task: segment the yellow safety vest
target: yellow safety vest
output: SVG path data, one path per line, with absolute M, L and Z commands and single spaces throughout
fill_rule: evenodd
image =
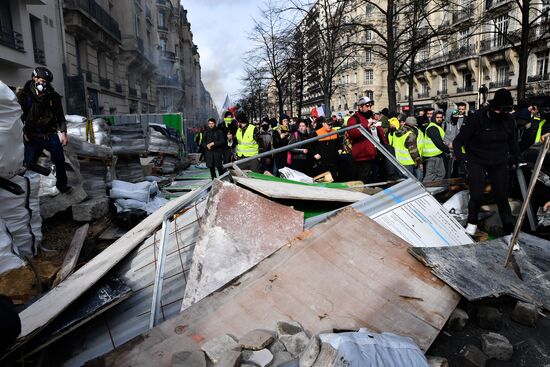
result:
M 254 139 L 253 135 L 255 127 L 253 124 L 249 124 L 246 129 L 244 136 L 241 128 L 238 129 L 236 136 L 238 142 L 237 149 L 237 156 L 251 157 L 257 155 L 259 152 L 259 147 L 258 143 Z
M 396 158 L 402 165 L 406 166 L 410 166 L 415 164 L 405 144 L 407 137 L 413 132 L 409 131 L 403 135 L 399 137 L 395 136 L 395 134 L 389 134 L 389 141 L 390 145 L 394 148 Z
M 425 138 L 424 134 L 421 130 L 417 128 L 416 130 L 418 134 L 417 135 L 417 149 L 420 156 L 423 156 L 425 142 Z
M 541 141 L 542 129 L 544 125 L 546 122 L 546 120 L 542 120 L 538 117 L 535 117 L 534 120 L 539 122 L 539 124 L 536 136 L 535 143 L 540 143 Z
M 429 128 L 432 127 L 436 127 L 439 131 L 441 138 L 443 139 L 445 135 L 444 130 L 438 125 L 433 122 L 431 122 L 426 129 L 424 136 L 423 152 L 422 156 L 426 158 L 434 157 L 439 155 L 443 153 L 433 142 L 429 137 L 427 133 Z

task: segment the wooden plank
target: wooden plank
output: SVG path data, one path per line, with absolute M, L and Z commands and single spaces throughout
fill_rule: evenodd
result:
M 115 224 L 112 224 L 104 230 L 99 237 L 99 240 L 104 241 L 113 241 L 118 239 L 124 235 L 127 231 L 127 229 L 122 228 Z
M 54 287 L 64 280 L 73 272 L 76 265 L 83 245 L 86 238 L 89 227 L 89 223 L 87 223 L 77 229 L 69 246 L 69 248 L 66 254 L 60 270 L 59 271 L 53 284 Z
M 70 276 L 65 280 L 19 314 L 21 319 L 22 327 L 18 341 L 22 342 L 32 334 L 49 323 L 53 318 L 59 314 L 110 270 L 115 265 L 154 231 L 161 224 L 164 215 L 188 200 L 197 191 L 193 191 L 168 203 L 151 215 L 146 218 L 131 230 Z
M 310 334 L 333 329 L 354 329 L 365 327 L 377 332 L 385 331 L 412 337 L 423 350 L 427 350 L 458 303 L 459 295 L 431 274 L 429 268 L 425 267 L 407 253 L 408 244 L 372 220 L 351 208 L 347 208 L 302 234 L 288 246 L 283 247 L 238 279 L 232 285 L 212 294 L 175 317 L 103 357 L 99 364 L 120 366 L 139 365 L 169 366 L 173 352 L 198 349 L 202 343 L 224 333 L 230 333 L 238 337 L 255 328 L 273 329 L 278 320 L 298 320 Z
M 291 208 L 274 202 L 233 184 L 216 180 L 212 187 L 196 245 L 181 310 L 183 310 L 215 291 L 246 271 L 287 243 L 303 231 L 304 214 Z
M 504 268 L 504 260 L 507 250 L 508 242 L 505 238 L 469 245 L 433 248 L 421 247 L 410 248 L 410 253 L 427 266 L 431 267 L 434 274 L 469 300 L 473 301 L 491 297 L 498 297 L 502 295 L 508 295 L 532 303 L 540 305 L 550 310 L 550 280 L 547 276 L 550 262 L 550 242 L 522 232 L 519 239 L 521 249 L 513 253 L 519 267 L 523 281 L 518 277 L 512 268 Z
M 243 177 L 233 177 L 233 180 L 237 183 L 271 198 L 278 199 L 308 200 L 317 201 L 331 201 L 347 203 L 352 203 L 363 199 L 369 197 L 369 195 L 355 191 L 320 187 L 315 187 L 296 184 L 268 181 Z

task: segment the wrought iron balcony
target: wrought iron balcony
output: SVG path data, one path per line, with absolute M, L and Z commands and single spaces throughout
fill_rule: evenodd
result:
M 175 60 L 176 54 L 175 56 L 175 52 L 168 51 L 164 50 L 161 50 L 161 57 L 166 59 L 173 60 L 171 61 Z
M 115 37 L 119 42 L 121 39 L 121 34 L 118 22 L 111 17 L 108 12 L 101 7 L 95 0 L 64 0 L 62 5 L 66 8 L 73 8 L 78 10 L 84 13 L 90 17 L 98 23 Z
M 490 10 L 488 9 L 499 7 L 499 6 L 507 4 L 511 2 L 511 0 L 486 0 L 485 4 L 486 8 L 486 10 Z
M 550 80 L 550 73 L 545 73 L 547 74 L 539 75 L 528 76 L 527 81 L 528 82 L 533 82 L 546 81 Z
M 490 89 L 494 89 L 506 87 L 510 87 L 511 85 L 511 79 L 506 79 L 508 80 L 503 80 L 495 82 L 491 82 L 489 83 L 489 87 Z
M 101 87 L 106 89 L 110 89 L 110 81 L 109 79 L 100 77 L 99 79 L 99 83 Z
M 475 45 L 471 44 L 469 44 L 460 47 L 449 52 L 448 57 L 449 60 L 454 60 L 462 58 L 471 56 L 475 54 Z
M 39 64 L 46 65 L 46 62 L 44 50 L 34 47 L 34 58 L 35 62 Z
M 447 89 L 443 89 L 441 90 L 437 90 L 437 95 L 444 95 L 448 94 L 448 90 Z
M 23 38 L 22 34 L 15 31 L 10 31 L 0 30 L 0 44 L 11 48 L 20 51 L 24 51 Z
M 417 98 L 428 98 L 429 96 L 429 92 L 427 91 L 425 92 L 419 93 L 417 94 Z
M 461 93 L 472 92 L 473 90 L 473 85 L 467 85 L 469 86 L 461 87 L 457 88 L 457 93 Z
M 453 15 L 452 20 L 453 18 L 453 23 L 457 23 L 467 19 L 470 19 L 474 14 L 474 6 L 473 4 L 469 4 L 468 6 L 459 9 L 454 12 Z

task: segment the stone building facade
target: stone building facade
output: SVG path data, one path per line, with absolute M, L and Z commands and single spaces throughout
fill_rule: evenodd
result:
M 0 19 L 2 30 L 0 41 L 0 78 L 12 86 L 21 85 L 30 76 L 30 72 L 35 65 L 46 65 L 54 74 L 54 84 L 65 99 L 67 113 L 80 115 L 182 112 L 189 127 L 203 125 L 208 117 L 216 115 L 216 110 L 211 98 L 201 82 L 200 58 L 187 17 L 187 12 L 181 5 L 179 0 L 139 0 L 125 1 L 103 0 L 80 0 L 24 1 L 8 0 L 3 2 Z

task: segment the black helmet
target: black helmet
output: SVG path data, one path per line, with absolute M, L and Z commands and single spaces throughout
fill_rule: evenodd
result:
M 45 79 L 50 84 L 53 80 L 53 76 L 52 72 L 48 69 L 44 67 L 36 67 L 33 71 L 32 73 L 32 77 L 36 77 Z

